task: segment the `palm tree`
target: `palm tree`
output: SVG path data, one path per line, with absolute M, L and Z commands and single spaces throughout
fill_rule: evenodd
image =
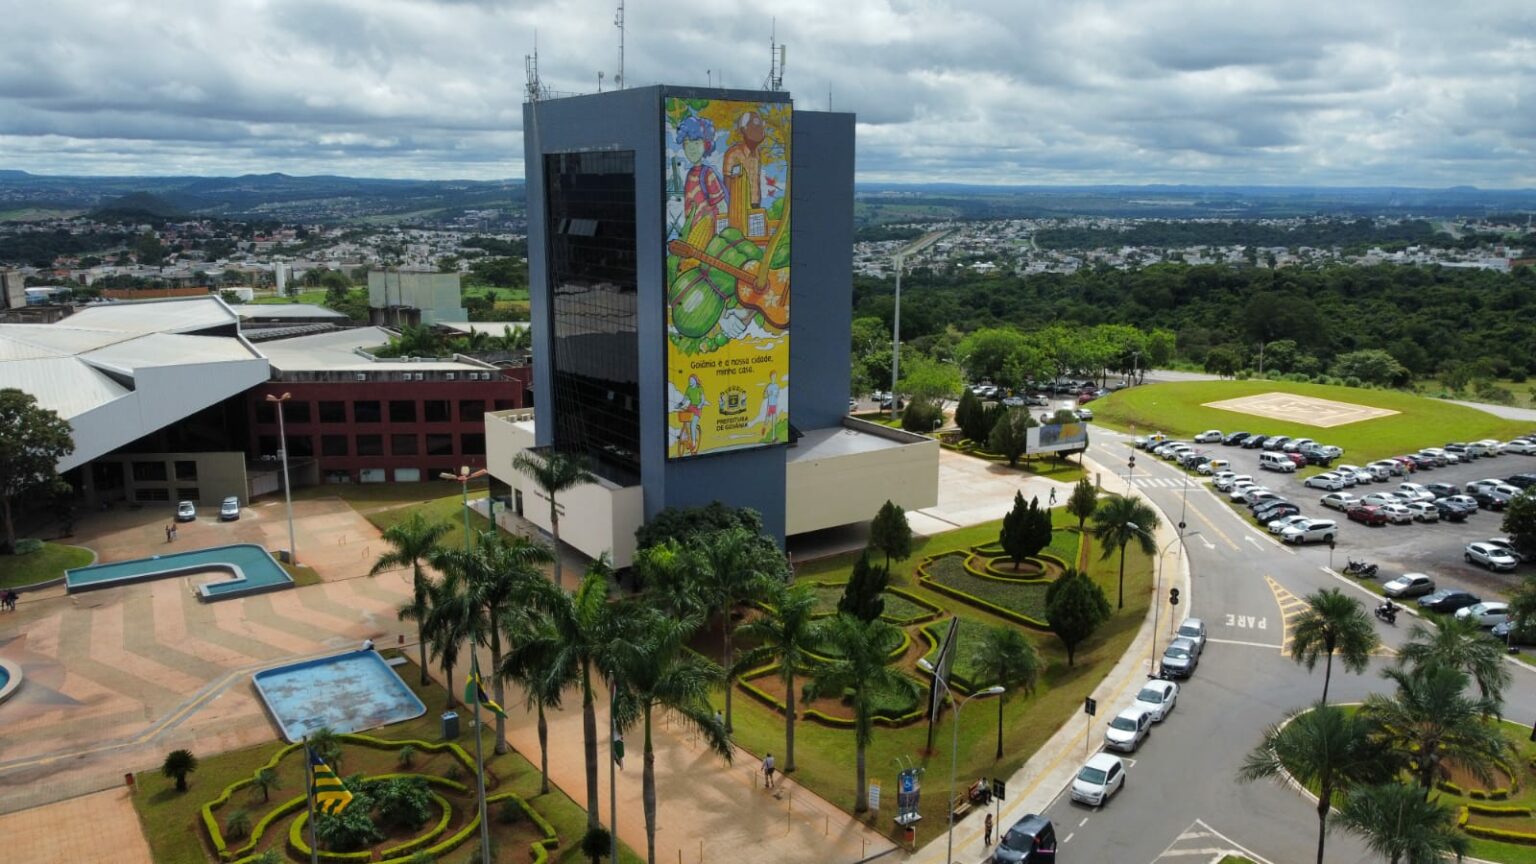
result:
M 1120 557 L 1117 609 L 1124 607 L 1124 580 L 1126 547 L 1134 540 L 1144 554 L 1151 556 L 1157 551 L 1152 535 L 1160 521 L 1156 512 L 1138 497 L 1110 495 L 1103 499 L 1098 505 L 1092 517 L 1094 526 L 1091 531 L 1093 538 L 1102 545 L 1101 560 L 1106 560 L 1118 549 Z
M 1332 822 L 1361 836 L 1372 851 L 1385 857 L 1393 864 L 1437 864 L 1453 854 L 1459 862 L 1468 851 L 1470 844 L 1467 836 L 1457 830 L 1455 813 L 1435 801 L 1427 800 L 1417 789 L 1395 782 L 1359 787 L 1348 794 Z
M 253 786 L 260 789 L 263 795 L 263 802 L 267 804 L 270 800 L 270 793 L 271 789 L 280 787 L 279 777 L 275 769 L 264 767 L 259 769 L 254 773 L 252 781 Z
M 532 603 L 553 625 L 556 640 L 550 660 L 553 668 L 575 667 L 582 692 L 583 734 L 586 775 L 588 828 L 598 826 L 598 781 L 597 732 L 593 680 L 594 672 L 611 681 L 616 656 L 627 650 L 622 641 L 633 606 L 608 603 L 611 569 L 605 554 L 592 564 L 574 591 L 568 592 L 551 583 L 541 583 L 531 598 Z
M 724 719 L 726 732 L 733 731 L 732 698 L 736 675 L 732 638 L 733 626 L 731 618 L 736 607 L 743 603 L 764 598 L 785 582 L 786 561 L 774 546 L 764 543 L 761 536 L 741 526 L 704 534 L 695 541 L 695 549 L 702 555 L 702 569 L 699 592 L 701 600 L 719 616 L 722 635 L 722 664 L 726 670 Z
M 995 760 L 1003 759 L 1003 709 L 1006 698 L 1016 688 L 1022 689 L 1026 695 L 1032 693 L 1040 672 L 1040 659 L 1033 645 L 1020 630 L 1008 625 L 995 625 L 986 631 L 972 658 L 975 680 L 978 685 L 989 686 L 997 685 L 1008 689 L 998 698 L 998 723 Z
M 1338 589 L 1324 589 L 1305 598 L 1308 608 L 1297 619 L 1293 627 L 1292 658 L 1312 672 L 1320 657 L 1326 657 L 1325 680 L 1322 701 L 1326 703 L 1331 676 L 1332 657 L 1337 653 L 1345 668 L 1357 674 L 1364 672 L 1368 665 L 1370 654 L 1379 647 L 1380 641 L 1373 625 L 1358 601 L 1345 595 Z
M 422 630 L 426 615 L 428 579 L 422 567 L 437 548 L 440 540 L 451 528 L 446 522 L 430 522 L 418 511 L 405 520 L 392 525 L 383 532 L 382 537 L 392 548 L 377 559 L 369 573 L 372 577 L 381 572 L 408 566 L 412 569 L 412 595 L 409 614 L 401 614 L 401 620 L 413 620 L 417 625 L 417 633 L 421 682 L 423 686 L 428 684 L 427 646 Z
M 757 641 L 759 645 L 742 657 L 737 670 L 744 670 L 765 662 L 777 662 L 779 678 L 784 682 L 786 691 L 785 716 L 785 759 L 783 770 L 787 773 L 795 771 L 796 676 L 807 674 L 810 668 L 809 650 L 820 640 L 822 627 L 815 617 L 816 597 L 812 585 L 801 583 L 784 588 L 772 599 L 769 613 L 749 620 L 737 628 L 737 635 Z
M 1431 665 L 1440 665 L 1463 671 L 1476 683 L 1483 698 L 1493 705 L 1495 715 L 1502 703 L 1502 691 L 1510 683 L 1511 675 L 1502 658 L 1503 648 L 1499 643 L 1485 637 L 1475 619 L 1447 616 L 1435 619 L 1433 631 L 1416 622 L 1410 633 L 1410 639 L 1399 651 L 1399 665 L 1416 670 Z
M 578 681 L 578 670 L 569 654 L 561 655 L 559 651 L 559 637 L 551 621 L 536 610 L 526 608 L 507 611 L 502 620 L 502 628 L 513 646 L 503 658 L 498 670 L 498 678 L 513 680 L 524 688 L 526 706 L 535 709 L 537 714 L 537 729 L 540 747 L 541 795 L 549 792 L 548 769 L 548 728 L 545 709 L 560 709 L 564 690 Z
M 873 738 L 873 717 L 877 696 L 891 694 L 914 699 L 920 689 L 919 684 L 888 665 L 893 661 L 888 652 L 895 627 L 878 619 L 868 622 L 841 613 L 830 621 L 827 637 L 839 656 L 815 670 L 811 683 L 806 689 L 807 698 L 814 700 L 822 695 L 842 695 L 850 701 L 855 720 L 856 766 L 856 788 L 855 813 L 865 813 L 868 809 L 866 774 L 866 751 Z
M 1369 695 L 1360 711 L 1381 726 L 1383 739 L 1411 760 L 1411 767 L 1426 799 L 1437 781 L 1447 774 L 1446 764 L 1452 761 L 1485 783 L 1493 780 L 1490 766 L 1508 757 L 1509 745 L 1496 724 L 1489 719 L 1493 712 L 1487 699 L 1472 699 L 1463 693 L 1470 679 L 1460 670 L 1432 664 L 1416 671 L 1388 667 L 1382 674 L 1398 686 L 1393 697 L 1376 694 Z
M 456 702 L 453 680 L 453 670 L 458 661 L 463 642 L 475 633 L 475 619 L 478 609 L 468 590 L 465 577 L 462 571 L 463 563 L 455 559 L 465 554 L 460 550 L 440 550 L 433 556 L 433 565 L 444 572 L 444 577 L 429 586 L 427 610 L 423 630 L 430 647 L 430 656 L 441 660 L 447 684 L 446 706 L 451 708 Z M 409 602 L 399 610 L 403 618 L 410 606 Z
M 1365 784 L 1388 781 L 1395 772 L 1394 759 L 1374 734 L 1374 725 L 1367 717 L 1319 702 L 1311 709 L 1291 713 L 1285 720 L 1266 729 L 1260 744 L 1248 754 L 1237 777 L 1243 782 L 1288 775 L 1319 794 L 1316 809 L 1318 819 L 1317 862 L 1323 864 L 1328 816 L 1335 795 Z
M 306 746 L 330 766 L 339 776 L 342 757 L 341 740 L 333 728 L 327 725 L 314 730 L 306 736 Z
M 637 631 L 633 649 L 622 654 L 616 676 L 622 685 L 613 709 L 619 728 L 629 729 L 638 721 L 643 727 L 643 760 L 642 789 L 647 838 L 647 863 L 655 864 L 656 789 L 651 717 L 656 706 L 670 709 L 703 735 L 710 749 L 731 762 L 733 753 L 724 725 L 716 720 L 707 696 L 722 676 L 721 668 L 687 649 L 686 642 L 701 622 L 696 618 L 677 618 L 652 608 L 637 613 Z
M 498 670 L 502 664 L 502 620 L 511 606 L 525 604 L 535 584 L 545 582 L 540 565 L 549 563 L 553 557 L 547 546 L 527 538 L 488 531 L 482 533 L 479 544 L 472 552 L 475 562 L 467 571 L 470 600 L 479 610 L 470 620 L 474 631 L 473 642 L 489 645 L 491 653 L 491 670 Z M 496 754 L 505 754 L 508 749 L 505 734 L 506 717 L 500 713 L 496 717 Z M 502 676 L 493 674 L 494 697 L 498 705 L 505 706 L 505 685 Z
M 167 755 L 162 765 L 162 776 L 175 780 L 175 787 L 178 792 L 185 792 L 187 788 L 187 776 L 197 770 L 198 760 L 189 750 L 179 749 L 171 752 Z
M 560 554 L 558 495 L 576 486 L 597 481 L 596 476 L 591 472 L 588 462 L 584 457 L 551 449 L 537 453 L 527 450 L 517 453 L 513 460 L 513 468 L 532 478 L 549 500 L 550 508 L 551 535 L 553 539 L 555 584 L 563 588 Z

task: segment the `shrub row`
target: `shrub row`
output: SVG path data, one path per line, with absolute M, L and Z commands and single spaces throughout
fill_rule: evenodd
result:
M 416 850 L 430 843 L 445 832 L 452 818 L 453 812 L 451 802 L 433 791 L 431 797 L 441 810 L 440 819 L 434 827 L 418 836 L 395 847 L 382 850 L 380 854 L 384 859 L 406 857 Z
M 962 601 L 1004 618 L 1037 630 L 1048 631 L 1049 627 L 1047 623 L 1007 608 L 1000 606 L 964 591 L 938 582 L 927 573 L 927 565 L 938 558 L 950 555 L 964 555 L 968 553 L 946 553 L 926 560 L 918 566 L 917 570 L 920 582 L 929 589 Z M 1044 582 L 1050 580 L 1038 580 Z
M 1536 833 L 1514 831 L 1470 823 L 1470 816 L 1473 811 L 1484 815 L 1517 817 L 1531 815 L 1530 808 L 1515 807 L 1493 808 L 1486 805 L 1468 804 L 1459 808 L 1457 824 L 1464 832 L 1471 836 L 1495 841 L 1531 845 L 1536 844 Z M 1495 809 L 1508 812 L 1486 812 Z
M 787 704 L 753 684 L 751 680 L 771 674 L 777 675 L 780 668 L 778 663 L 745 672 L 738 680 L 738 684 L 750 695 L 782 715 L 787 713 Z M 911 712 L 894 717 L 878 714 L 871 718 L 876 725 L 891 727 L 904 726 L 922 718 L 926 713 L 926 698 L 919 696 L 917 707 Z M 852 728 L 855 723 L 854 719 L 834 717 L 815 709 L 805 709 L 802 715 L 803 719 L 811 720 L 833 728 Z
M 911 647 L 912 641 L 910 636 L 904 629 L 900 631 L 901 638 L 897 645 L 889 651 L 887 656 L 894 657 L 899 657 Z M 816 662 L 823 663 L 835 662 L 835 658 L 806 649 L 806 655 Z
M 1048 583 L 1055 580 L 1046 576 L 1026 576 L 1011 570 L 1011 559 L 1004 554 L 994 556 L 970 555 L 963 561 L 967 571 L 981 578 L 1017 583 Z M 1068 566 L 1065 561 L 1054 555 L 1043 552 L 1024 560 L 1032 563 L 1049 562 L 1065 570 Z M 981 559 L 985 565 L 980 571 L 972 564 L 972 557 Z M 1046 572 L 1042 565 L 1039 572 Z M 1002 569 L 1005 563 L 1009 569 Z

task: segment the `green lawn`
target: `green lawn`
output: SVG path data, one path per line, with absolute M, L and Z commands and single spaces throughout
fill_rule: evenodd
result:
M 1004 759 L 993 761 L 998 725 L 997 706 L 984 699 L 962 711 L 958 775 L 963 785 L 983 776 L 1008 776 L 1018 769 L 1063 724 L 1077 722 L 1083 701 L 1123 653 L 1139 628 L 1152 594 L 1152 560 L 1131 549 L 1126 576 L 1126 606 L 1078 650 L 1076 666 L 1069 668 L 1058 640 L 1048 634 L 1024 630 L 1041 655 L 1045 668 L 1034 694 L 1010 693 L 1003 703 Z M 936 752 L 925 754 L 927 723 L 919 722 L 900 728 L 879 727 L 866 757 L 870 779 L 881 783 L 886 796 L 893 794 L 896 760 L 910 759 L 931 769 L 921 811 L 928 826 L 944 824 L 951 737 L 950 716 L 946 716 L 935 731 Z M 851 812 L 854 800 L 853 733 L 802 720 L 796 724 L 797 769 L 792 779 Z M 913 558 L 894 564 L 891 583 L 960 616 L 961 670 L 969 667 L 969 647 L 984 628 L 1009 622 L 917 585 L 915 570 L 921 557 L 996 542 L 1000 523 L 993 522 L 914 540 Z M 784 753 L 784 717 L 753 699 L 736 699 L 734 719 L 736 741 L 753 753 Z M 846 580 L 856 555 L 851 553 L 796 565 L 797 578 L 827 581 Z M 1114 603 L 1117 557 L 1101 560 L 1091 555 L 1090 573 Z M 893 807 L 887 801 L 869 823 L 894 838 Z M 1077 523 L 1057 510 L 1058 525 Z M 905 671 L 923 680 L 914 664 Z M 1058 531 L 1075 541 L 1075 533 Z
M 249 776 L 285 745 L 275 742 L 216 755 L 199 753 L 199 769 L 190 776 L 188 793 L 175 793 L 173 783 L 152 770 L 136 775 L 139 792 L 133 798 L 156 864 L 208 864 L 215 861 L 202 824 L 200 806 L 220 793 L 226 785 Z M 483 729 L 488 773 L 501 777 L 501 783 L 490 792 L 515 791 L 552 824 L 561 842 L 549 860 L 558 864 L 578 864 L 584 860 L 577 848 L 587 820 L 583 808 L 555 787 L 545 796 L 538 795 L 539 778 L 535 765 L 515 751 L 498 757 L 491 753 L 494 727 Z M 441 740 L 438 715 L 447 697 L 440 685 L 420 686 L 418 668 L 409 664 L 398 668 L 402 678 L 429 708 L 425 716 L 367 733 L 385 739 Z M 404 770 L 432 773 L 442 772 L 450 761 L 446 754 L 420 753 L 409 770 L 396 767 L 394 752 L 345 745 L 339 773 L 346 777 L 358 771 L 370 774 Z M 302 769 L 297 750 L 278 765 L 281 786 L 271 794 L 273 805 L 302 792 Z M 237 791 L 228 803 L 214 812 L 223 819 L 236 807 L 248 808 L 255 822 L 268 809 L 259 792 Z M 476 851 L 473 840 L 440 861 L 444 864 L 465 864 Z M 500 849 L 499 861 L 527 861 L 528 848 L 515 848 Z M 290 818 L 282 818 L 266 833 L 285 838 Z M 622 844 L 620 857 L 623 864 L 637 864 L 642 859 Z M 505 830 L 493 812 L 491 820 L 493 840 Z M 473 741 L 467 729 L 458 742 L 472 752 Z M 284 856 L 283 861 L 298 864 L 298 859 Z M 472 774 L 461 779 L 472 783 Z
M 1242 856 L 1228 855 L 1222 858 L 1218 864 L 1254 864 L 1251 859 Z
M 322 305 L 326 297 L 326 291 L 322 289 L 301 291 L 293 297 L 283 296 L 257 296 L 250 302 L 254 304 L 269 305 L 278 305 L 292 303 L 299 303 L 313 305 Z
M 895 622 L 907 621 L 927 615 L 932 614 L 931 610 L 899 594 L 887 592 L 883 596 L 885 604 L 882 618 Z M 845 584 L 832 584 L 828 585 L 817 585 L 812 589 L 816 600 L 816 612 L 830 615 L 835 614 L 839 602 L 845 590 Z
M 382 531 L 420 511 L 429 520 L 450 521 L 456 528 L 463 525 L 463 502 L 460 484 L 437 480 L 422 483 L 376 484 L 345 484 L 313 486 L 295 490 L 294 497 L 301 500 L 334 497 L 343 499 L 355 510 Z M 469 496 L 472 501 L 486 498 L 487 484 L 482 480 L 470 484 Z M 471 530 L 489 530 L 490 521 L 472 510 L 470 516 Z
M 1045 618 L 1045 595 L 1049 585 L 1042 583 L 1013 582 L 979 577 L 967 571 L 960 556 L 946 556 L 935 560 L 927 566 L 928 573 L 936 583 L 965 593 L 998 606 L 1041 621 Z
M 91 551 L 82 547 L 53 543 L 44 543 L 39 551 L 25 555 L 0 555 L 0 588 L 20 587 L 63 577 L 65 570 L 89 565 L 94 559 Z
M 1310 437 L 1345 449 L 1347 461 L 1357 464 L 1455 440 L 1505 439 L 1526 430 L 1531 424 L 1504 420 L 1482 411 L 1397 391 L 1252 380 L 1248 381 L 1209 381 L 1154 384 L 1121 390 L 1093 403 L 1097 423 L 1138 434 L 1157 430 L 1176 438 L 1187 438 L 1206 429 L 1237 430 Z M 1400 412 L 1384 417 L 1325 428 L 1206 407 L 1205 403 L 1271 392 L 1282 392 L 1374 407 Z

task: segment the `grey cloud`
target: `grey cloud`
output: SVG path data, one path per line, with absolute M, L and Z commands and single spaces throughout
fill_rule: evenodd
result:
M 789 46 L 786 82 L 802 107 L 855 111 L 860 118 L 859 173 L 869 180 L 1046 183 L 1195 182 L 1524 186 L 1536 184 L 1536 8 L 1526 0 L 1491 0 L 1471 6 L 1421 0 L 1297 0 L 1285 4 L 1136 0 L 1065 4 L 1040 0 L 781 0 L 771 8 L 732 0 L 703 4 L 652 0 L 629 4 L 625 68 L 628 84 L 673 83 L 758 88 L 768 71 L 770 27 Z M 555 91 L 586 92 L 613 84 L 618 52 L 613 0 L 175 0 L 119 7 L 78 0 L 23 4 L 6 18 L 10 49 L 0 63 L 0 166 L 56 173 L 336 172 L 370 176 L 495 178 L 520 175 L 523 60 L 537 39 L 544 82 Z

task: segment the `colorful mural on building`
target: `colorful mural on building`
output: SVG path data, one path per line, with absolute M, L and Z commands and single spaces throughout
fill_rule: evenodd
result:
M 790 253 L 789 160 L 792 108 L 788 102 L 765 103 L 667 97 L 665 101 L 664 146 L 667 196 L 666 229 L 668 455 L 671 459 L 788 442 Z

